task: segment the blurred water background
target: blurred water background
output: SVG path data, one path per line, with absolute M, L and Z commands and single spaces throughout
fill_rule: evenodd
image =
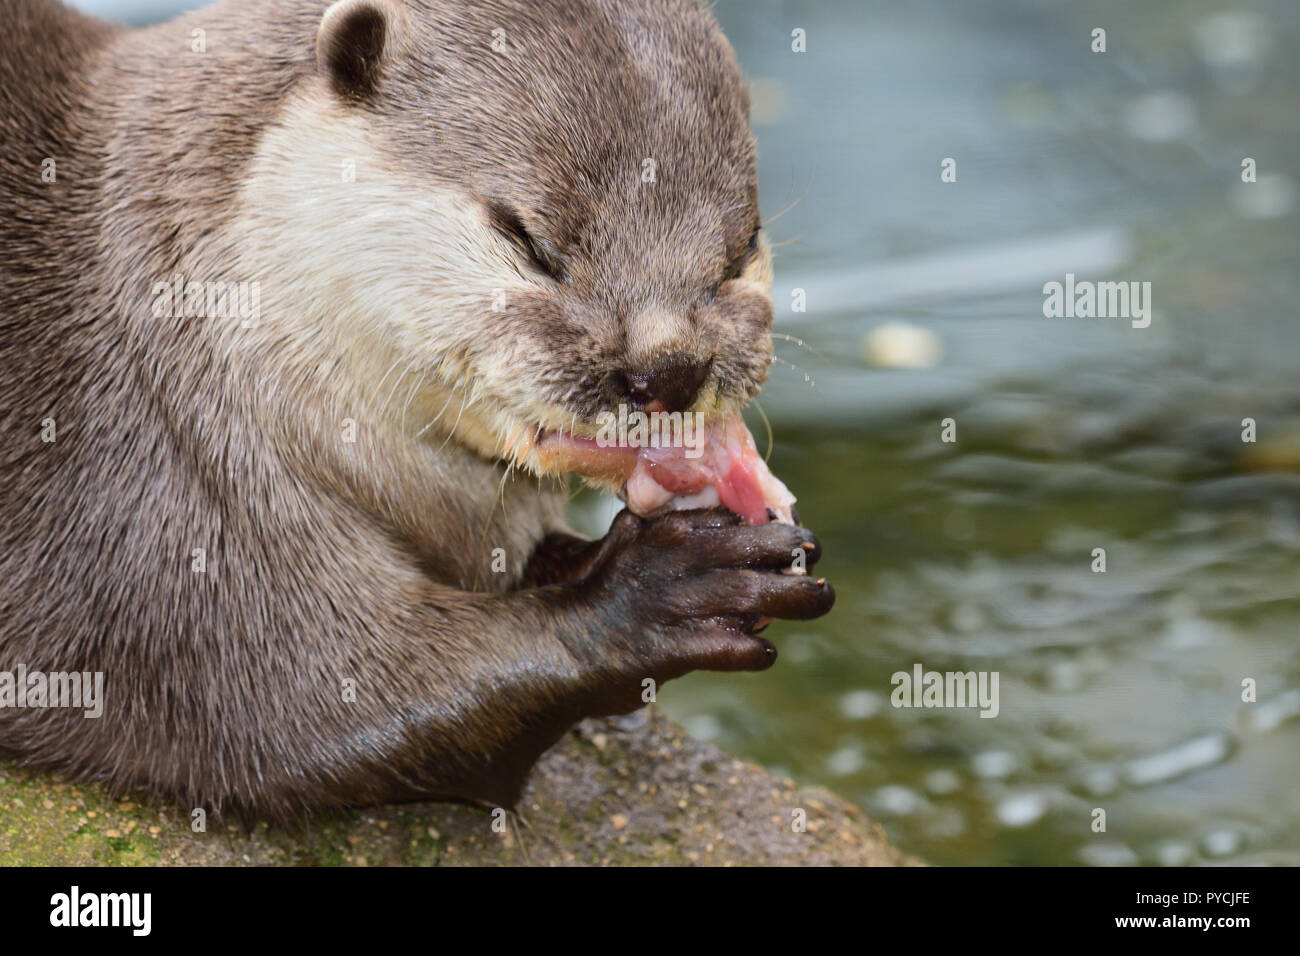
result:
M 867 2 L 722 1 L 716 10 L 754 83 L 765 214 L 796 204 L 770 226 L 777 250 L 778 329 L 816 350 L 781 341 L 771 383 L 761 401 L 776 430 L 771 465 L 801 499 L 801 518 L 820 535 L 839 603 L 826 620 L 771 628 L 782 659 L 762 676 L 695 675 L 665 689 L 663 704 L 690 728 L 736 752 L 845 792 L 880 818 L 896 842 L 935 863 L 1119 864 L 1300 863 L 1300 220 L 1296 213 L 1300 151 L 1300 6 L 1289 0 L 1232 3 L 1029 0 Z M 1000 714 L 891 707 L 891 674 L 919 663 L 934 671 L 1000 671 Z M 1079 279 L 1151 281 L 1155 316 L 1144 330 L 1122 319 L 1043 317 L 1043 282 Z M 807 53 L 790 53 L 791 29 L 807 30 Z M 941 419 L 955 419 L 958 442 L 940 441 Z M 1107 53 L 1091 52 L 1093 28 L 1106 28 Z M 940 182 L 940 162 L 956 159 L 957 182 Z M 790 312 L 792 289 L 805 289 L 807 312 Z M 1258 702 L 1242 702 L 1242 679 L 1257 681 Z M 1242 442 L 1243 418 L 1257 421 L 1258 442 Z M 1107 810 L 1106 833 L 1091 831 L 1094 807 Z M 1107 572 L 1093 573 L 1092 550 L 1106 548 Z M 1243 158 L 1256 160 L 1257 182 L 1242 183 Z
M 808 344 L 784 340 L 762 405 L 775 429 L 770 464 L 799 497 L 802 519 L 820 535 L 839 604 L 823 621 L 772 626 L 782 659 L 763 675 L 694 675 L 662 689 L 659 702 L 697 734 L 804 781 L 826 783 L 876 814 L 898 844 L 932 862 L 962 864 L 1092 864 L 1300 863 L 1300 329 L 1300 185 L 1300 6 L 1292 0 L 1089 0 L 718 0 L 715 9 L 753 82 L 765 212 L 777 249 L 777 330 Z M 931 671 L 999 671 L 1000 713 L 891 707 L 891 675 L 919 663 Z M 1144 330 L 1123 319 L 1043 317 L 1043 283 L 1078 279 L 1151 282 L 1155 315 Z M 142 23 L 179 7 L 165 0 L 85 0 L 79 5 Z M 596 532 L 611 509 L 587 497 L 576 519 Z M 956 159 L 956 182 L 940 182 L 942 159 Z M 940 441 L 942 419 L 955 420 L 957 442 Z M 1106 29 L 1106 53 L 1090 51 L 1095 27 Z M 806 53 L 791 52 L 793 29 L 806 30 Z M 1258 701 L 1242 702 L 1243 679 L 1257 682 Z M 1242 183 L 1244 158 L 1256 160 L 1257 181 Z M 1258 441 L 1242 442 L 1244 418 L 1256 421 Z M 1106 549 L 1106 572 L 1093 572 L 1093 549 Z M 807 311 L 791 310 L 793 289 L 804 289 Z M 1096 807 L 1106 809 L 1106 832 L 1092 831 Z

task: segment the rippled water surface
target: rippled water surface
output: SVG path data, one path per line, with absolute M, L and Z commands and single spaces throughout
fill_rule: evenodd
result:
M 719 14 L 752 76 L 767 214 L 799 201 L 769 228 L 778 242 L 778 328 L 819 352 L 782 340 L 771 384 L 762 401 L 777 434 L 771 464 L 800 497 L 803 520 L 821 536 L 839 604 L 825 620 L 771 628 L 782 659 L 764 675 L 696 675 L 666 687 L 661 702 L 696 732 L 802 779 L 827 783 L 870 809 L 901 845 L 937 863 L 1300 863 L 1300 413 L 1297 202 L 1300 8 L 1291 3 L 719 3 Z M 1121 319 L 1044 319 L 1042 284 L 1069 271 L 1081 278 L 1151 281 L 1155 314 L 1145 330 Z M 893 708 L 891 675 L 919 664 L 934 671 L 999 671 L 1000 713 L 990 720 L 971 710 Z M 808 54 L 788 53 L 794 27 L 808 31 Z M 1108 52 L 1089 52 L 1094 26 L 1107 27 Z M 944 157 L 957 159 L 957 182 L 939 182 Z M 1242 158 L 1256 159 L 1258 182 L 1241 183 Z M 957 442 L 940 441 L 941 419 L 956 421 Z M 790 311 L 792 289 L 805 289 L 807 312 Z M 1242 442 L 1243 418 L 1256 420 L 1258 441 Z M 1242 702 L 1242 679 L 1256 681 L 1258 701 Z M 1092 832 L 1093 808 L 1107 811 L 1106 832 Z M 1106 572 L 1093 572 L 1093 549 L 1106 549 Z

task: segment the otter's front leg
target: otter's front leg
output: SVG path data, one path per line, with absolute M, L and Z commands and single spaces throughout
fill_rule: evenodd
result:
M 754 631 L 767 618 L 811 619 L 829 611 L 835 594 L 824 580 L 780 573 L 801 553 L 809 567 L 820 558 L 820 547 L 809 530 L 786 524 L 745 526 L 731 513 L 718 509 L 674 512 L 648 520 L 623 511 L 600 542 L 554 539 L 532 573 L 545 569 L 559 581 L 503 594 L 475 596 L 474 612 L 462 599 L 434 608 L 434 630 L 473 636 L 482 645 L 454 685 L 467 692 L 459 706 L 442 708 L 473 718 L 468 725 L 491 735 L 472 739 L 473 760 L 452 759 L 443 794 L 512 806 L 534 761 L 580 718 L 631 712 L 647 702 L 646 690 L 694 670 L 762 670 L 775 662 L 776 648 Z M 446 727 L 434 726 L 433 738 L 443 743 L 454 738 Z

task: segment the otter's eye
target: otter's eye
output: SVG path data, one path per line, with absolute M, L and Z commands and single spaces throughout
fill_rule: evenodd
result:
M 743 252 L 732 261 L 723 277 L 723 281 L 728 281 L 739 277 L 747 266 L 752 262 L 758 251 L 759 245 L 759 229 L 756 228 Z
M 518 214 L 508 207 L 498 203 L 491 203 L 488 208 L 489 219 L 493 227 L 504 237 L 513 244 L 537 271 L 558 282 L 568 281 L 562 258 L 549 241 L 534 237 L 526 228 Z
M 759 248 L 759 235 L 760 229 L 756 228 L 746 247 L 727 267 L 721 279 L 708 290 L 708 298 L 712 299 L 717 293 L 724 282 L 731 281 L 740 277 L 748 265 L 754 260 Z

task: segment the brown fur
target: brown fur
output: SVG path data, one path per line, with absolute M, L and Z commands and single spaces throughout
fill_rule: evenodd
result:
M 692 0 L 393 0 L 316 41 L 325 4 L 316 0 L 230 0 L 147 31 L 116 30 L 45 0 L 0 0 L 0 141 L 0 670 L 105 672 L 105 716 L 91 721 L 72 710 L 0 709 L 0 743 L 36 766 L 170 795 L 189 805 L 286 818 L 311 809 L 436 795 L 511 805 L 534 758 L 580 716 L 635 707 L 642 676 L 663 680 L 695 667 L 759 667 L 771 662 L 770 646 L 746 632 L 758 615 L 810 616 L 830 606 L 803 582 L 731 577 L 719 611 L 702 591 L 661 621 L 659 590 L 696 572 L 668 559 L 689 535 L 751 534 L 724 521 L 653 524 L 626 518 L 606 542 L 588 549 L 564 535 L 556 480 L 508 472 L 510 424 L 584 427 L 617 396 L 618 372 L 684 352 L 712 365 L 697 407 L 725 413 L 756 394 L 770 359 L 766 248 L 752 263 L 744 251 L 759 222 L 744 82 L 711 16 Z M 397 206 L 423 190 L 482 207 L 473 235 L 493 236 L 488 205 L 508 207 L 562 269 L 561 280 L 540 276 L 506 244 L 482 248 L 521 274 L 503 312 L 489 309 L 490 288 L 472 288 L 391 334 L 365 304 L 375 282 L 418 281 L 419 267 L 347 271 L 384 237 L 385 219 L 341 226 L 340 241 L 362 244 L 325 268 L 294 247 L 293 225 L 244 192 L 274 142 L 293 143 L 302 116 L 358 132 L 371 184 Z M 262 279 L 269 314 L 253 331 L 219 320 L 154 318 L 150 288 L 178 271 L 190 279 Z M 762 532 L 773 554 L 812 539 L 795 529 Z M 376 381 L 409 355 L 419 375 Z M 356 445 L 339 441 L 340 423 L 351 415 L 361 427 Z M 645 156 L 655 158 L 657 182 L 648 189 L 637 180 Z M 509 56 L 489 48 L 495 27 L 507 30 Z M 508 573 L 491 574 L 492 548 L 505 549 Z M 749 280 L 719 282 L 739 256 Z M 311 287 L 321 301 L 295 303 L 288 290 Z M 207 53 L 190 52 L 193 29 L 206 30 Z M 667 640 L 688 622 L 699 645 Z M 41 181 L 43 158 L 57 161 L 57 182 Z M 40 441 L 43 419 L 56 420 L 57 442 Z M 343 701 L 342 680 L 356 681 L 356 702 Z M 206 551 L 206 572 L 190 569 L 197 548 Z M 280 245 L 285 262 L 258 259 Z

